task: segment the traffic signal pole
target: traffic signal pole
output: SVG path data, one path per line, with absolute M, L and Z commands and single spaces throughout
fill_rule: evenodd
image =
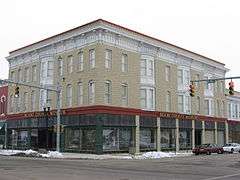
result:
M 6 83 L 10 84 L 14 84 L 23 86 L 30 87 L 38 89 L 41 89 L 49 91 L 55 92 L 57 96 L 57 127 L 56 144 L 56 151 L 60 152 L 60 126 L 61 122 L 60 115 L 60 98 L 61 88 L 59 83 L 57 83 L 56 89 L 48 88 L 42 86 L 38 86 L 27 83 L 17 82 L 15 82 L 11 80 L 4 80 L 0 79 L 0 84 Z
M 213 82 L 221 80 L 225 80 L 232 79 L 230 80 L 235 79 L 240 79 L 240 76 L 235 76 L 237 77 L 233 77 L 219 78 L 207 79 L 197 80 L 193 80 L 189 81 L 192 83 L 197 82 L 205 82 L 203 81 L 210 83 L 215 83 Z

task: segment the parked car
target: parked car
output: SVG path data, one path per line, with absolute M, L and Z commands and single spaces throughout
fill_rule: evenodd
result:
M 193 149 L 192 151 L 195 155 L 204 154 L 210 155 L 211 153 L 215 153 L 222 154 L 224 152 L 223 148 L 218 145 L 214 144 L 203 144 Z
M 229 144 L 225 144 L 223 147 L 224 152 L 232 153 L 235 152 L 239 152 L 240 154 L 240 144 L 236 143 L 227 143 Z

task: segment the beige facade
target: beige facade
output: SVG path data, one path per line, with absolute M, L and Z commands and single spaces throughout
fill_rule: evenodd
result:
M 226 71 L 224 65 L 208 59 L 199 55 L 199 59 L 192 59 L 186 60 L 187 55 L 198 56 L 194 53 L 189 55 L 189 51 L 186 51 L 186 57 L 181 54 L 181 48 L 176 51 L 177 57 L 174 61 L 166 57 L 159 55 L 158 50 L 152 53 L 148 48 L 149 38 L 139 35 L 134 35 L 135 39 L 131 39 L 132 42 L 140 37 L 146 40 L 146 46 L 144 43 L 136 44 L 135 51 L 126 45 L 121 46 L 123 42 L 127 43 L 127 37 L 122 36 L 114 36 L 112 32 L 100 30 L 96 31 L 89 30 L 91 37 L 96 34 L 96 40 L 86 44 L 87 38 L 85 36 L 85 44 L 79 47 L 73 43 L 73 48 L 68 49 L 66 44 L 71 41 L 65 40 L 65 49 L 58 51 L 57 44 L 53 52 L 42 55 L 39 53 L 37 57 L 29 60 L 25 62 L 24 58 L 14 65 L 10 64 L 18 57 L 18 52 L 23 54 L 24 48 L 10 53 L 8 59 L 10 63 L 9 77 L 16 81 L 19 81 L 19 69 L 22 69 L 22 81 L 26 81 L 24 69 L 29 68 L 28 79 L 28 83 L 38 85 L 42 85 L 46 87 L 55 88 L 59 81 L 62 89 L 61 96 L 61 108 L 95 105 L 104 105 L 142 109 L 149 109 L 141 107 L 141 97 L 140 90 L 143 86 L 149 87 L 153 89 L 153 94 L 154 107 L 149 110 L 177 112 L 187 114 L 195 114 L 206 115 L 205 99 L 208 98 L 212 99 L 211 112 L 210 116 L 225 117 L 226 98 L 223 91 L 219 91 L 223 88 L 221 82 L 216 82 L 213 86 L 212 90 L 213 94 L 209 97 L 205 93 L 205 83 L 195 83 L 196 92 L 194 97 L 190 98 L 188 91 L 190 80 L 204 79 L 206 72 L 209 73 L 212 67 L 219 71 L 211 72 L 212 77 L 217 76 L 215 72 L 224 76 Z M 52 110 L 56 108 L 56 95 L 51 91 L 44 97 L 39 90 L 20 86 L 20 103 L 27 103 L 27 107 L 18 109 L 9 106 L 9 113 L 14 113 L 28 111 L 42 111 L 42 106 L 50 106 Z M 154 61 L 154 69 L 153 81 L 149 85 L 147 80 L 143 83 L 141 79 L 141 59 L 150 56 Z M 184 81 L 183 85 L 179 88 L 179 76 L 178 71 L 183 67 L 182 76 L 189 72 L 189 79 Z M 94 102 L 89 102 L 89 81 L 94 82 Z M 90 52 L 92 49 L 95 53 L 95 67 L 91 69 L 90 62 Z M 110 68 L 106 68 L 106 51 L 110 52 L 111 56 L 111 60 Z M 125 55 L 127 60 L 126 66 L 127 68 L 126 72 L 122 72 L 123 55 Z M 127 99 L 123 102 L 123 85 L 127 86 Z M 9 87 L 9 97 L 14 95 L 15 86 Z M 79 54 L 81 52 L 83 56 L 83 64 L 80 69 Z M 62 75 L 59 74 L 59 59 L 62 59 Z M 79 101 L 79 83 L 83 83 L 81 92 L 82 98 Z M 110 90 L 107 94 L 105 85 L 106 81 L 110 83 Z M 114 40 L 115 44 L 108 42 L 107 35 L 111 36 Z M 33 82 L 33 66 L 36 66 L 36 77 Z M 181 102 L 184 107 L 183 112 L 179 111 L 179 106 L 181 109 Z M 53 63 L 53 67 L 48 67 L 49 60 Z M 71 93 L 67 94 L 67 88 L 71 88 Z M 183 96 L 182 103 L 179 99 L 179 95 Z M 35 99 L 31 95 L 33 90 L 35 93 Z M 126 30 L 123 32 L 127 35 L 131 33 Z M 26 96 L 27 102 L 23 99 L 24 92 Z M 52 71 L 52 75 L 48 76 L 48 71 Z M 35 108 L 31 107 L 34 100 L 35 104 Z M 108 93 L 109 98 L 106 103 L 106 97 Z M 71 97 L 71 103 L 66 101 Z M 42 63 L 46 61 L 46 68 Z M 78 38 L 73 42 L 77 43 Z M 16 102 L 16 97 L 12 100 Z M 42 74 L 47 73 L 46 77 Z M 15 106 L 17 103 L 11 103 Z M 212 66 L 216 63 L 216 67 Z M 45 99 L 42 105 L 41 102 Z M 146 91 L 146 94 L 150 92 Z

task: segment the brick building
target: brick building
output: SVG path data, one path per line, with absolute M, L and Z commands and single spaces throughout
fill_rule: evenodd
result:
M 61 122 L 64 126 L 61 136 L 61 147 L 62 151 L 87 152 L 96 152 L 96 153 L 129 151 L 130 146 L 135 152 L 153 150 L 177 150 L 190 149 L 196 145 L 204 143 L 214 143 L 223 144 L 228 141 L 228 129 L 226 107 L 225 84 L 222 80 L 213 84 L 196 83 L 196 96 L 191 98 L 188 92 L 190 81 L 205 78 L 219 78 L 224 77 L 227 70 L 224 64 L 209 58 L 174 45 L 109 22 L 100 19 L 81 26 L 10 52 L 7 58 L 10 67 L 9 72 L 9 78 L 17 82 L 25 82 L 52 88 L 56 87 L 57 82 L 61 84 Z M 8 126 L 9 142 L 15 142 L 15 148 L 55 148 L 55 133 L 52 128 L 56 121 L 56 95 L 51 92 L 20 86 L 20 98 L 14 98 L 14 87 L 9 87 Z M 12 130 L 17 130 L 15 140 L 11 139 Z M 47 113 L 42 112 L 45 107 L 50 107 L 51 111 Z
M 7 99 L 8 95 L 8 87 L 5 83 L 5 85 L 0 85 L 0 148 L 4 147 L 5 145 L 5 141 L 6 135 L 5 137 L 6 129 L 6 123 L 5 125 L 7 112 L 8 97 Z

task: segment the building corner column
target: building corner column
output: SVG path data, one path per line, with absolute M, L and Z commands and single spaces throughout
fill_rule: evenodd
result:
M 225 140 L 226 142 L 224 143 L 229 143 L 229 130 L 228 121 L 225 121 Z
M 217 122 L 215 120 L 214 124 L 215 123 L 214 133 L 215 131 L 214 135 L 215 133 L 215 144 L 218 144 L 218 135 Z
M 192 120 L 192 149 L 195 148 L 195 120 Z
M 205 144 L 205 121 L 202 121 L 202 143 L 200 144 Z
M 160 117 L 157 117 L 157 139 L 156 137 L 157 141 L 157 151 L 161 151 L 161 132 L 160 121 Z
M 176 119 L 176 152 L 180 151 L 179 150 L 179 119 Z
M 134 147 L 135 145 L 134 150 L 135 148 L 134 154 L 139 154 L 140 152 L 140 117 L 141 116 L 137 115 L 135 117 L 135 129 L 134 136 L 135 140 Z

